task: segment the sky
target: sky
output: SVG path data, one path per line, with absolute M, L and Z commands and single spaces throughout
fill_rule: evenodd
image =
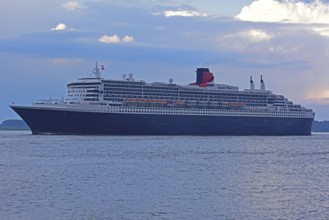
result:
M 242 89 L 249 88 L 249 76 L 253 76 L 256 86 L 260 88 L 259 77 L 263 76 L 267 89 L 315 111 L 317 120 L 329 120 L 329 1 L 322 0 L 236 0 L 232 1 L 216 0 L 82 0 L 78 1 L 56 0 L 49 1 L 39 0 L 1 0 L 0 5 L 0 121 L 20 118 L 9 108 L 9 104 L 26 105 L 41 99 L 59 99 L 67 93 L 67 82 L 90 75 L 96 61 L 107 68 L 102 73 L 104 78 L 120 79 L 122 74 L 133 73 L 135 79 L 149 82 L 174 80 L 175 83 L 185 85 L 195 81 L 195 69 L 199 67 L 208 67 L 214 73 L 216 83 L 235 85 Z

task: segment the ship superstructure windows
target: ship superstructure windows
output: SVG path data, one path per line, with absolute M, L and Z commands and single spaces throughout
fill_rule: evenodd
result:
M 280 112 L 284 112 L 288 111 L 295 112 L 299 112 L 304 111 L 302 107 L 294 104 L 281 95 L 276 95 L 269 91 L 265 90 L 265 86 L 264 81 L 261 89 L 256 89 L 252 87 L 241 92 L 238 87 L 222 84 L 216 84 L 212 82 L 202 86 L 193 84 L 184 86 L 178 85 L 171 83 L 163 83 L 159 82 L 147 83 L 143 81 L 130 80 L 126 79 L 120 80 L 106 80 L 99 78 L 85 78 L 68 84 L 68 96 L 66 102 L 69 103 L 92 102 L 106 102 L 109 106 L 152 107 L 164 108 L 164 109 L 176 107 L 180 108 L 197 109 L 231 109 L 247 111 L 264 111 L 271 112 L 275 111 Z
M 68 89 L 68 96 L 66 100 L 67 103 L 74 103 L 88 101 L 101 101 L 102 99 L 102 89 L 100 80 L 96 80 L 92 78 L 88 79 L 88 78 L 84 79 L 81 79 L 75 82 L 70 83 L 67 85 Z
M 140 81 L 110 80 L 103 80 L 104 92 L 104 101 L 110 101 L 123 102 L 127 99 L 131 98 L 135 98 L 155 100 L 162 100 L 171 101 L 180 100 L 188 102 L 191 106 L 198 105 L 202 106 L 203 105 L 213 107 L 217 107 L 221 105 L 241 106 L 260 107 L 276 106 L 282 108 L 287 107 L 287 100 L 282 96 L 278 96 L 274 95 L 270 92 L 260 91 L 259 92 L 239 91 L 237 87 L 213 84 L 211 88 L 203 88 L 191 86 L 179 86 L 174 84 L 156 83 L 147 83 Z M 223 90 L 217 88 L 224 88 Z

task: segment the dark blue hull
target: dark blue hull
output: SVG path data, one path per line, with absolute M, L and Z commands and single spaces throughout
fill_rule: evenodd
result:
M 83 112 L 77 112 L 46 109 L 40 109 L 24 107 L 12 106 L 12 108 L 29 126 L 33 134 L 80 134 L 103 135 L 310 135 L 313 122 L 313 118 L 285 118 L 263 117 L 241 117 L 233 116 L 229 117 L 207 116 L 160 115 L 99 113 Z

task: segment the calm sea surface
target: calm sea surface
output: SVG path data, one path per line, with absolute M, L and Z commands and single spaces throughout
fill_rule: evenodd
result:
M 311 136 L 297 137 L 208 137 L 179 136 L 177 137 L 147 136 L 33 136 L 28 132 L 0 131 L 0 219 L 166 219 L 329 219 L 329 134 L 315 134 Z

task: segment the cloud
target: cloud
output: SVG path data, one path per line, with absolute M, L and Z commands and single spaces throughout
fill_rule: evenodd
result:
M 122 41 L 126 43 L 129 43 L 134 41 L 134 37 L 132 37 L 128 35 L 127 35 L 121 39 L 120 38 L 117 34 L 115 34 L 111 36 L 105 35 L 104 35 L 98 40 L 102 43 L 115 43 L 117 44 L 122 42 Z
M 67 25 L 63 23 L 59 23 L 57 26 L 51 29 L 53 31 L 64 31 L 68 29 Z
M 268 41 L 272 39 L 274 37 L 266 32 L 266 31 L 258 29 L 251 29 L 249 30 L 248 30 L 233 34 L 230 34 L 224 37 L 225 38 L 243 38 L 247 39 L 251 41 L 257 42 Z
M 293 0 L 286 0 L 282 1 L 274 0 L 256 0 L 248 6 L 243 7 L 240 13 L 235 18 L 245 21 L 260 22 L 268 22 L 291 23 L 298 23 L 307 24 L 316 23 L 329 24 L 329 4 L 321 2 L 320 0 L 316 0 L 311 2 L 305 2 Z
M 314 102 L 320 104 L 329 104 L 329 91 L 328 89 L 320 90 L 316 89 L 318 90 L 315 90 L 311 91 L 306 94 L 306 100 Z
M 110 36 L 106 35 L 104 35 L 100 38 L 99 39 L 100 42 L 103 43 L 120 43 L 121 41 L 120 37 L 119 36 L 115 34 L 115 35 Z
M 204 17 L 209 16 L 205 13 L 199 12 L 198 11 L 188 10 L 166 10 L 166 11 L 155 13 L 153 14 L 156 15 L 164 15 L 166 17 L 179 17 L 177 16 L 186 17 Z
M 321 36 L 325 37 L 329 37 L 329 28 L 327 27 L 314 27 L 310 29 Z
M 272 36 L 264 31 L 262 30 L 253 29 L 243 33 L 243 35 L 244 35 L 250 39 L 254 41 L 258 41 L 256 42 L 262 41 L 266 41 L 271 40 Z
M 223 49 L 230 51 L 242 52 L 255 53 L 263 53 L 269 51 L 268 47 L 272 44 L 271 40 L 274 39 L 274 35 L 269 33 L 266 30 L 250 28 L 252 29 L 241 30 L 241 31 L 237 30 L 232 33 L 226 33 L 226 32 L 219 34 L 214 45 L 218 48 Z
M 62 7 L 70 11 L 72 11 L 86 9 L 87 7 L 80 4 L 81 3 L 75 2 L 68 2 L 64 4 L 63 3 Z
M 134 40 L 134 38 L 128 35 L 126 35 L 123 39 L 123 41 L 129 43 L 129 42 L 133 42 Z

